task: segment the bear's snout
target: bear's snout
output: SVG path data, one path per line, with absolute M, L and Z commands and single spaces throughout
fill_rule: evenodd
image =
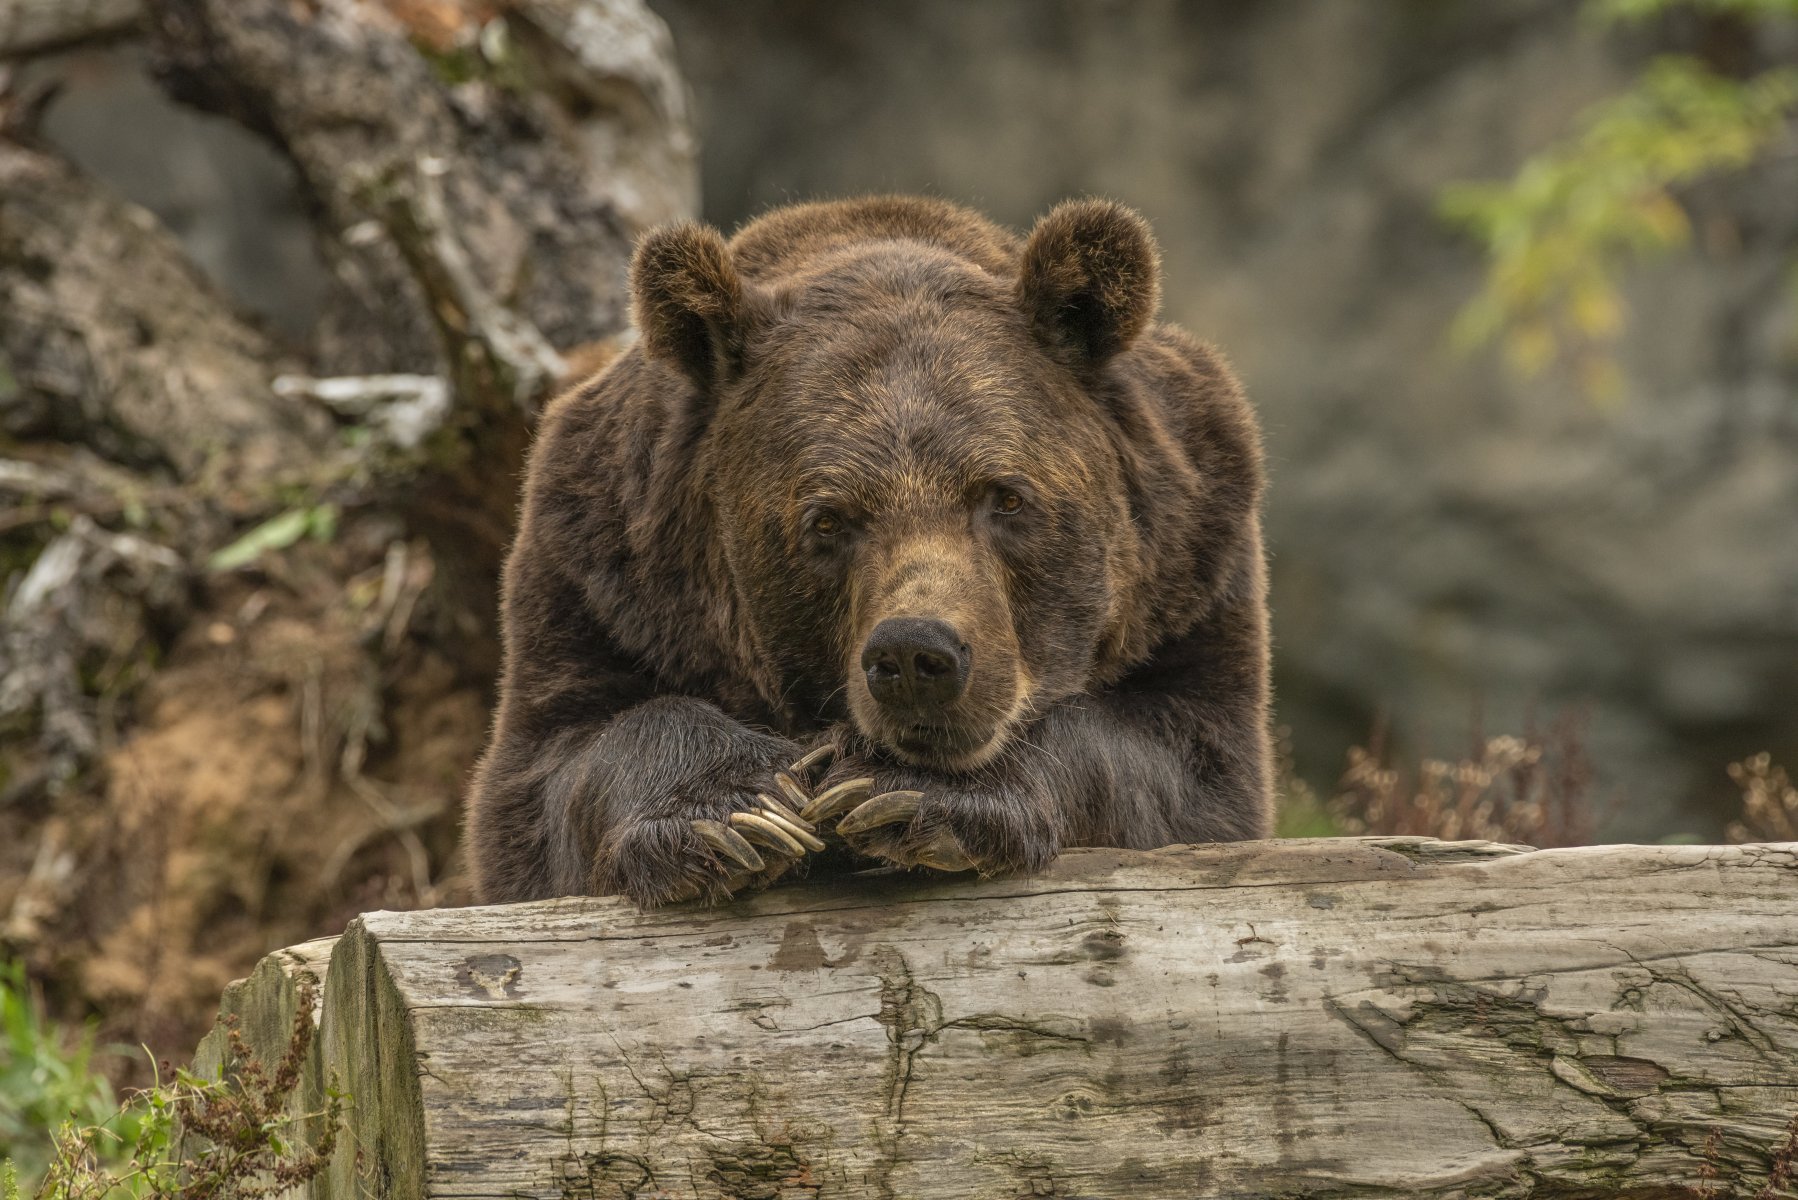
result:
M 943 620 L 906 617 L 884 619 L 872 631 L 863 649 L 862 664 L 871 697 L 883 708 L 899 717 L 935 717 L 960 697 L 966 687 L 971 665 L 971 650 L 953 627 Z
M 845 657 L 849 708 L 859 731 L 908 763 L 948 771 L 972 770 L 999 752 L 1028 700 L 999 563 L 977 540 L 950 528 L 918 529 L 915 517 L 911 529 L 898 535 L 870 537 L 859 563 L 867 582 L 857 587 L 851 626 L 866 631 Z

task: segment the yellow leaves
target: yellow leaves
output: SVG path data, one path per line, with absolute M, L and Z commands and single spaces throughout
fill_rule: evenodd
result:
M 1668 247 L 1682 244 L 1690 238 L 1690 221 L 1685 212 L 1667 191 L 1656 189 L 1636 198 L 1634 214 L 1643 232 L 1658 246 Z
M 1624 269 L 1642 256 L 1683 246 L 1692 238 L 1691 221 L 1677 198 L 1678 187 L 1704 176 L 1749 165 L 1767 150 L 1798 106 L 1798 69 L 1775 69 L 1744 82 L 1715 75 L 1695 60 L 1671 57 L 1652 64 L 1632 89 L 1588 112 L 1577 135 L 1526 162 L 1509 183 L 1455 184 L 1442 192 L 1439 213 L 1483 243 L 1488 261 L 1484 286 L 1456 319 L 1451 338 L 1462 351 L 1497 343 L 1510 369 L 1528 378 L 1558 364 L 1567 366 L 1588 396 L 1600 401 L 1621 396 L 1625 384 L 1613 350 L 1627 323 L 1617 280 Z
M 1595 341 L 1607 341 L 1615 338 L 1623 326 L 1623 306 L 1616 289 L 1600 274 L 1594 273 L 1577 281 L 1570 287 L 1567 302 L 1567 312 L 1572 328 L 1587 339 Z
M 1770 755 L 1764 752 L 1730 766 L 1727 773 L 1743 793 L 1743 819 L 1728 826 L 1728 837 L 1731 842 L 1784 841 L 1798 840 L 1798 789 L 1784 769 L 1773 764 Z
M 1607 354 L 1588 354 L 1578 359 L 1574 365 L 1575 375 L 1584 394 L 1595 403 L 1606 408 L 1616 406 L 1623 397 L 1625 381 L 1621 368 L 1615 358 Z
M 1515 373 L 1524 378 L 1532 378 L 1538 375 L 1554 361 L 1557 351 L 1557 341 L 1551 327 L 1542 320 L 1515 325 L 1506 335 L 1504 345 L 1506 359 Z

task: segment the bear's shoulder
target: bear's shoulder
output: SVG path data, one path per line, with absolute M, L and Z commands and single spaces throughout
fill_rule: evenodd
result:
M 1258 479 L 1262 456 L 1259 423 L 1237 375 L 1222 352 L 1176 325 L 1156 322 L 1118 362 L 1117 367 L 1133 393 L 1152 404 L 1156 418 L 1198 466 L 1212 467 L 1220 456 L 1228 462 L 1231 474 L 1246 473 Z

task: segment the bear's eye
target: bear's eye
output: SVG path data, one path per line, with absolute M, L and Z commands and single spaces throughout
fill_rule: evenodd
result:
M 994 511 L 1000 515 L 1008 516 L 1017 514 L 1024 506 L 1024 499 L 1018 492 L 1008 489 L 1001 489 L 996 495 L 994 501 Z
M 826 512 L 819 514 L 812 519 L 810 528 L 813 534 L 820 537 L 832 537 L 841 531 L 842 525 L 841 519 L 834 514 Z

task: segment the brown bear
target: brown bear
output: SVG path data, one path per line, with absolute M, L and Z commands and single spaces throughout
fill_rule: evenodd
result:
M 1088 199 L 1055 207 L 1022 241 L 970 210 L 934 199 L 887 197 L 783 207 L 731 238 L 689 223 L 648 234 L 631 264 L 638 345 L 550 407 L 530 457 L 521 523 L 504 578 L 505 661 L 495 730 L 474 782 L 467 826 L 477 891 L 489 903 L 575 893 L 624 894 L 644 906 L 762 886 L 811 857 L 992 873 L 1038 869 L 1066 846 L 1146 847 L 1266 836 L 1270 822 L 1268 647 L 1258 423 L 1217 352 L 1157 323 L 1159 252 L 1144 220 L 1118 204 Z

